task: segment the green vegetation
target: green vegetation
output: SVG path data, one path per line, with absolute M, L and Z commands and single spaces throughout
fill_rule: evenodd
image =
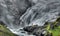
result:
M 6 26 L 0 24 L 0 36 L 17 36 L 14 34 L 8 29 L 7 28 Z
M 47 32 L 49 32 L 51 34 L 52 32 L 52 36 L 60 36 L 60 16 L 55 22 L 48 23 L 50 22 L 46 23 L 48 24 L 46 28 Z M 51 30 L 51 28 L 52 28 L 52 29 Z M 46 35 L 47 35 L 47 34 L 46 33 Z

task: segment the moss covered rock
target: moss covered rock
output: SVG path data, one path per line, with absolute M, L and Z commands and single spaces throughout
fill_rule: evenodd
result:
M 14 34 L 5 26 L 0 24 L 0 36 L 18 36 Z

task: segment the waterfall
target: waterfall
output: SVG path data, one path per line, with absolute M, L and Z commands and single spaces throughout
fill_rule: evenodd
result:
M 21 24 L 25 26 L 27 23 L 27 25 L 34 24 L 34 23 L 39 25 L 43 25 L 46 21 L 49 21 L 54 19 L 54 21 L 57 17 L 59 13 L 59 6 L 60 8 L 59 3 L 55 2 L 57 3 L 54 2 L 52 2 L 48 4 L 44 4 L 38 3 L 30 8 L 28 9 L 27 9 L 26 13 L 21 16 L 20 19 L 24 24 Z M 51 4 L 52 3 L 54 4 Z M 58 6 L 58 7 L 57 8 L 57 6 Z
M 18 3 L 20 3 L 20 2 L 17 3 L 18 4 L 18 6 L 15 4 L 17 0 L 14 0 L 14 3 L 11 2 L 10 4 L 12 4 L 12 5 L 6 4 L 6 2 L 7 0 L 5 1 L 3 0 L 2 1 L 0 0 L 0 21 L 1 21 L 5 23 L 5 25 L 7 25 L 7 28 L 10 29 L 14 33 L 20 36 L 23 36 L 24 35 L 24 36 L 28 36 L 28 34 L 27 34 L 28 33 L 22 30 L 22 31 L 20 29 L 22 29 L 23 27 L 25 27 L 25 26 L 31 26 L 31 25 L 39 25 L 39 26 L 43 26 L 44 25 L 44 23 L 48 21 L 48 22 L 52 22 L 55 21 L 57 17 L 58 18 L 60 16 L 60 2 L 59 2 L 60 0 L 37 0 L 35 1 L 33 0 L 34 5 L 32 5 L 31 7 L 28 7 L 28 8 L 26 7 L 26 8 L 24 7 L 24 5 L 21 4 L 22 6 L 20 6 Z M 26 10 L 24 10 L 23 15 L 22 12 L 19 12 L 19 9 L 20 11 L 23 11 L 24 8 L 25 8 Z M 21 33 L 21 32 L 25 32 L 25 33 Z M 26 5 L 26 6 L 29 6 L 29 5 Z M 32 36 L 31 34 L 30 36 Z M 9 0 L 12 1 L 12 0 Z M 30 1 L 31 2 L 32 0 Z M 12 7 L 14 7 L 12 8 Z M 22 2 L 21 3 L 22 3 Z M 24 4 L 24 3 L 23 3 Z M 20 6 L 20 7 L 19 6 Z M 23 6 L 23 7 L 22 7 Z M 21 7 L 22 7 L 22 8 Z M 21 8 L 21 9 L 20 8 Z M 14 11 L 13 11 L 14 10 Z

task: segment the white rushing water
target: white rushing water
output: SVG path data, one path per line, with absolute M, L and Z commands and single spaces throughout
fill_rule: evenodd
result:
M 0 12 L 1 10 L 0 14 L 1 16 L 0 17 L 0 21 L 3 21 L 8 27 L 12 32 L 20 36 L 34 36 L 32 35 L 28 35 L 27 32 L 23 31 L 22 28 L 26 26 L 36 25 L 43 26 L 45 22 L 50 21 L 48 22 L 52 22 L 56 20 L 56 18 L 60 16 L 60 0 L 35 0 L 37 1 L 33 0 L 34 3 L 37 3 L 31 7 L 28 8 L 25 13 L 21 16 L 20 15 L 20 19 L 18 20 L 20 20 L 20 24 L 18 25 L 17 25 L 12 22 L 16 21 L 14 20 L 14 16 L 12 16 L 10 10 L 9 12 L 7 8 L 9 7 L 5 7 L 7 6 L 1 3 L 2 6 L 0 6 Z M 25 32 L 26 33 L 21 33 L 21 32 Z M 21 29 L 21 30 L 20 31 L 20 29 Z

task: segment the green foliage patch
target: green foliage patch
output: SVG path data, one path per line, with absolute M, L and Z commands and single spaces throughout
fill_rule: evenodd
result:
M 17 36 L 11 32 L 6 26 L 0 24 L 0 36 Z

